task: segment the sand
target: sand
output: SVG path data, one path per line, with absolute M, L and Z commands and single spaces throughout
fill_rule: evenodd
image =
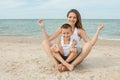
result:
M 90 53 L 85 60 L 72 71 L 60 72 L 55 69 L 52 65 L 52 63 L 50 59 L 48 58 L 41 45 L 41 41 L 39 37 L 26 37 L 4 36 L 0 36 L 0 80 L 119 80 L 120 76 L 120 41 L 114 40 L 98 40 L 97 44 L 95 45 Z

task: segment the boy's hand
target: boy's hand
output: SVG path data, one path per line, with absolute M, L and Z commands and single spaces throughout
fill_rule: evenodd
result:
M 72 42 L 72 46 L 76 47 L 74 46 L 77 44 L 76 40 L 73 40 Z
M 59 51 L 58 46 L 57 48 L 55 44 L 54 46 L 51 47 L 51 50 L 54 52 L 58 52 Z

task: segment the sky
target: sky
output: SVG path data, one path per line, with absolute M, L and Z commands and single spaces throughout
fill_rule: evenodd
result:
M 0 19 L 41 19 L 39 18 L 46 19 L 66 19 L 66 15 L 69 10 L 72 9 L 77 9 L 80 13 L 82 18 L 85 19 L 120 19 L 120 0 L 0 0 Z

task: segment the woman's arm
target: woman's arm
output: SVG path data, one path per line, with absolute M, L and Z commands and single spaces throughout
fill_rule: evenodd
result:
M 40 25 L 43 35 L 44 39 L 48 39 L 49 37 L 45 29 L 44 23 L 43 20 L 38 20 L 38 24 Z
M 46 39 L 50 41 L 56 38 L 61 32 L 61 28 L 59 28 L 53 33 L 51 34 L 53 35 L 48 35 L 45 29 L 44 25 L 43 20 L 39 20 L 38 23 L 40 26 L 41 27 L 44 39 Z
M 85 32 L 85 31 L 80 29 L 78 30 L 78 34 L 82 37 L 85 42 L 89 42 L 93 45 L 91 46 L 94 46 L 98 38 L 98 37 L 100 30 L 105 26 L 103 25 L 105 24 L 101 23 L 98 28 L 93 38 L 91 40 L 89 37 Z
M 84 41 L 85 42 L 90 42 L 91 40 L 84 30 L 80 29 L 78 29 L 78 34 Z
M 61 32 L 61 28 L 59 27 L 58 29 L 49 36 L 49 40 L 51 41 L 52 40 L 59 36 Z
M 98 38 L 98 36 L 100 32 L 100 30 L 105 26 L 103 25 L 105 24 L 101 23 L 98 28 L 94 36 L 95 37 L 93 37 L 91 42 L 93 46 L 94 46 Z

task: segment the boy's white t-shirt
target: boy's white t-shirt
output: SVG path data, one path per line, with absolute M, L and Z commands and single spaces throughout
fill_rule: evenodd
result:
M 78 35 L 78 31 L 76 27 L 72 35 L 71 36 L 69 44 L 64 44 L 64 41 L 62 36 L 61 39 L 61 44 L 63 48 L 64 56 L 68 56 L 69 52 L 70 49 L 72 45 L 72 41 L 75 40 L 76 40 L 77 43 L 75 47 L 77 48 L 79 54 L 81 52 L 80 43 L 80 37 Z

